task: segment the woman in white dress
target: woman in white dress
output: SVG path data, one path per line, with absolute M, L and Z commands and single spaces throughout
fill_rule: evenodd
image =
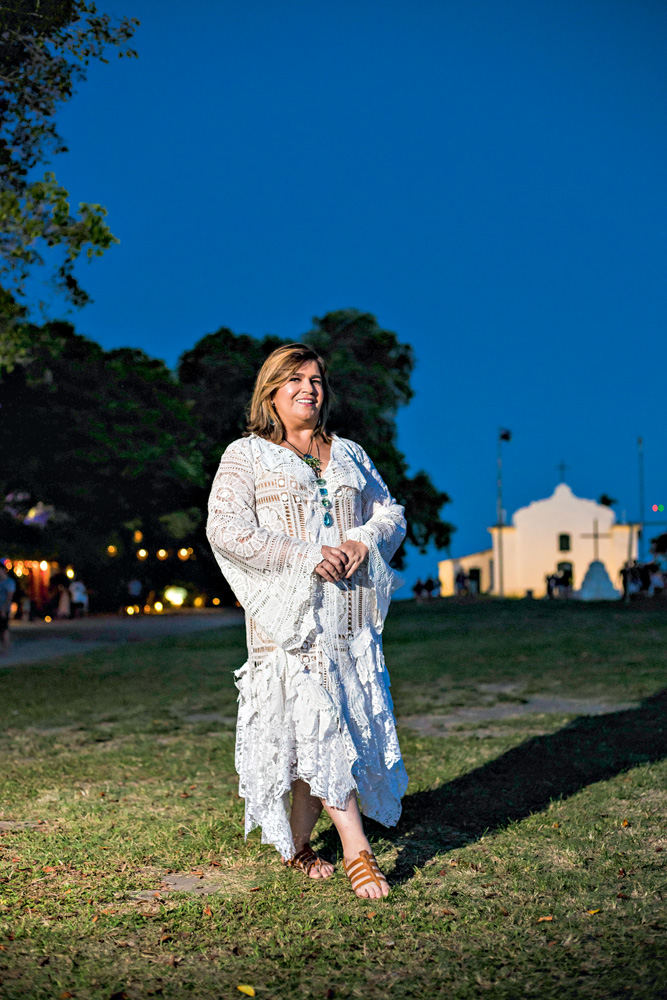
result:
M 367 454 L 358 444 L 326 432 L 330 394 L 323 360 L 307 345 L 293 344 L 275 350 L 260 369 L 251 402 L 248 435 L 232 443 L 224 453 L 210 493 L 207 533 L 217 561 L 246 613 L 248 660 L 235 674 L 239 698 L 235 759 L 245 806 L 245 834 L 260 825 L 263 842 L 275 844 L 285 863 L 316 879 L 330 876 L 334 866 L 316 856 L 309 844 L 312 831 L 323 806 L 341 836 L 344 868 L 358 897 L 385 897 L 389 890 L 365 836 L 360 812 L 389 827 L 397 824 L 407 780 L 396 733 L 389 682 L 382 651 L 381 634 L 392 592 L 403 582 L 388 564 L 405 535 L 403 508 L 395 502 Z

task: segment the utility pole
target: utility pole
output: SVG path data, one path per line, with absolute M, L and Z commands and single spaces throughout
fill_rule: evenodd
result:
M 503 536 L 504 514 L 502 492 L 502 441 L 511 441 L 511 432 L 499 427 L 497 449 L 497 518 L 498 540 L 498 596 L 504 597 L 504 578 L 503 555 Z
M 639 480 L 639 552 L 640 562 L 645 563 L 645 543 L 644 520 L 645 509 L 644 474 L 644 460 L 643 439 L 640 435 L 638 438 L 638 458 Z

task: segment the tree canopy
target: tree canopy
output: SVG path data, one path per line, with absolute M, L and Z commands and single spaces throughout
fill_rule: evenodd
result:
M 187 509 L 205 485 L 201 454 L 203 437 L 175 379 L 164 363 L 132 348 L 104 351 L 97 343 L 75 333 L 70 324 L 56 323 L 30 328 L 31 356 L 3 375 L 0 385 L 1 418 L 0 425 L 0 498 L 6 498 L 1 534 L 4 542 L 21 551 L 39 546 L 43 555 L 92 567 L 99 563 L 108 543 L 123 534 L 124 526 L 143 524 L 158 537 L 168 530 L 159 518 Z M 39 502 L 49 513 L 42 528 L 27 528 L 23 517 Z
M 30 272 L 48 262 L 52 284 L 74 305 L 83 305 L 89 298 L 74 274 L 75 262 L 84 251 L 88 257 L 99 256 L 116 241 L 105 221 L 106 211 L 100 204 L 80 204 L 78 212 L 72 212 L 67 191 L 57 181 L 52 171 L 34 179 L 33 170 L 67 148 L 58 132 L 55 118 L 58 107 L 72 97 L 76 84 L 84 81 L 90 60 L 107 61 L 104 54 L 110 46 L 116 48 L 120 57 L 137 55 L 128 45 L 139 21 L 123 17 L 118 24 L 85 0 L 15 0 L 10 4 L 3 4 L 0 43 L 0 312 L 6 365 L 25 349 L 25 328 L 17 325 L 24 315 L 19 304 Z

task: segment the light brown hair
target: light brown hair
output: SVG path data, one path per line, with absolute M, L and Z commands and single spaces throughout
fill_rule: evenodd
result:
M 299 343 L 292 343 L 278 348 L 271 353 L 265 361 L 258 374 L 249 408 L 247 431 L 279 444 L 286 437 L 284 426 L 273 404 L 274 393 L 307 361 L 316 361 L 322 378 L 323 402 L 314 436 L 328 443 L 332 440 L 326 429 L 326 423 L 330 409 L 331 393 L 323 359 L 310 346 Z

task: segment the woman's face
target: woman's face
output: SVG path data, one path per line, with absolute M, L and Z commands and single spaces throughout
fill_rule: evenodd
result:
M 286 430 L 302 427 L 316 428 L 324 398 L 324 393 L 322 376 L 317 362 L 312 360 L 303 363 L 297 371 L 274 393 L 273 404 Z

